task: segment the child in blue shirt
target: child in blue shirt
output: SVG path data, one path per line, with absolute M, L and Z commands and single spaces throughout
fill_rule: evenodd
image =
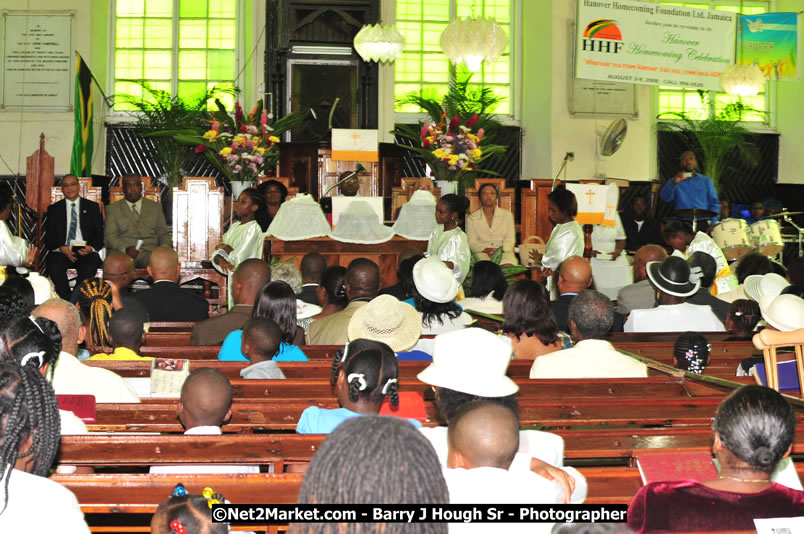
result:
M 359 338 L 347 345 L 343 351 L 338 351 L 333 361 L 333 380 L 336 385 L 338 399 L 341 407 L 336 409 L 324 409 L 314 406 L 309 407 L 303 411 L 296 428 L 298 433 L 311 434 L 324 434 L 332 432 L 340 423 L 347 419 L 363 415 L 377 415 L 384 399 L 387 395 L 392 406 L 398 405 L 398 364 L 394 353 L 386 344 Z M 421 422 L 412 419 L 408 419 L 414 426 L 421 427 Z

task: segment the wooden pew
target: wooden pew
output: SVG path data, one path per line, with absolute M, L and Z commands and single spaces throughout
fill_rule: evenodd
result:
M 687 425 L 709 426 L 722 396 L 706 396 L 695 398 L 658 398 L 654 399 L 636 398 L 570 399 L 552 400 L 524 398 L 519 401 L 520 421 L 523 427 L 563 427 L 597 425 L 641 425 L 664 426 Z M 181 432 L 182 428 L 176 417 L 177 402 L 135 404 L 98 404 L 96 414 L 96 423 L 86 425 L 90 431 L 139 432 Z M 223 427 L 224 432 L 294 430 L 302 411 L 309 406 L 314 405 L 324 408 L 338 408 L 337 400 L 333 399 L 320 399 L 315 402 L 304 402 L 294 398 L 284 402 L 272 402 L 248 400 L 234 402 L 232 421 Z M 434 405 L 426 400 L 427 426 L 436 425 L 437 417 Z M 799 418 L 804 419 L 804 409 L 797 408 Z

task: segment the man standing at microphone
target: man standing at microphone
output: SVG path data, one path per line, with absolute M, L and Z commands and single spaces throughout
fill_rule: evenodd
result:
M 696 209 L 709 210 L 719 214 L 720 208 L 720 203 L 712 181 L 709 177 L 696 172 L 697 162 L 695 154 L 691 151 L 687 151 L 681 154 L 680 161 L 681 169 L 673 179 L 668 179 L 660 192 L 661 199 L 666 202 L 674 202 L 674 210 Z M 717 216 L 708 221 L 713 225 L 717 220 Z

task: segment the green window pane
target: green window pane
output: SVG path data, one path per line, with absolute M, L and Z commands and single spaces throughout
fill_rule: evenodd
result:
M 506 86 L 492 86 L 491 89 L 501 100 L 497 105 L 494 111 L 499 114 L 511 114 L 512 111 L 510 102 L 511 100 L 510 96 L 511 92 L 510 87 Z
M 443 21 L 448 22 L 450 19 L 450 4 L 449 0 L 426 0 L 422 14 L 422 19 L 429 21 Z
M 193 18 L 200 18 L 208 16 L 208 0 L 179 0 L 179 16 L 182 18 L 188 17 Z
M 405 96 L 409 93 L 418 93 L 421 87 L 417 84 L 395 84 L 394 90 L 395 104 L 395 111 L 400 112 L 406 112 L 415 113 L 420 111 L 417 106 L 410 104 L 401 105 L 397 101 Z
M 671 93 L 659 93 L 659 113 L 668 112 L 674 112 L 678 113 L 683 112 L 683 97 L 681 94 Z
M 143 78 L 143 50 L 117 50 L 115 54 L 115 79 L 139 79 Z
M 234 109 L 235 98 L 233 93 L 228 93 L 219 92 L 227 89 L 231 90 L 233 83 L 211 82 L 207 84 L 208 92 L 213 93 L 216 89 L 220 90 L 213 99 L 210 99 L 208 109 L 211 110 L 217 110 L 217 106 L 214 99 L 218 99 L 225 107 L 228 111 Z
M 181 20 L 179 23 L 179 49 L 186 49 L 191 48 L 200 49 L 206 48 L 207 42 L 207 21 L 203 20 Z
M 173 4 L 172 0 L 146 0 L 145 14 L 149 17 L 165 17 L 169 18 L 172 17 L 173 11 Z
M 172 39 L 173 27 L 170 19 L 145 19 L 145 48 L 163 48 L 168 49 L 172 48 Z
M 180 80 L 199 80 L 206 79 L 206 72 L 207 68 L 206 61 L 206 52 L 202 51 L 179 51 L 178 76 Z
M 115 38 L 116 48 L 143 48 L 143 19 L 118 18 L 116 21 Z
M 417 54 L 412 54 L 404 53 L 396 60 L 395 65 L 396 80 L 404 82 L 405 81 L 417 82 L 421 80 L 421 56 Z
M 715 9 L 720 11 L 724 11 L 736 13 L 739 13 L 739 6 L 716 6 Z
M 172 54 L 170 51 L 146 51 L 144 55 L 145 65 L 145 78 L 157 80 L 171 80 Z
M 484 9 L 486 17 L 492 17 L 501 24 L 510 23 L 511 19 L 511 0 L 486 0 Z
M 180 81 L 178 84 L 178 97 L 186 101 L 197 101 L 204 93 L 206 89 L 206 82 L 190 82 Z
M 114 111 L 133 111 L 136 109 L 130 104 L 126 103 L 126 99 L 120 97 L 125 96 L 134 99 L 139 99 L 142 95 L 142 87 L 132 82 L 120 81 L 116 81 L 114 85 L 114 93 L 116 96 L 114 103 Z
M 440 43 L 440 37 L 447 25 L 440 23 L 425 23 L 423 26 L 423 37 L 422 35 L 423 43 L 423 50 L 429 52 L 441 52 Z
M 207 48 L 217 48 L 234 50 L 236 46 L 235 41 L 235 20 L 209 20 L 209 27 Z
M 767 12 L 767 8 L 758 6 L 756 7 L 748 7 L 748 6 L 743 9 L 743 13 L 749 15 L 762 14 Z
M 510 84 L 510 63 L 507 57 L 503 57 L 493 64 L 485 64 L 483 68 L 483 83 L 506 84 Z
M 149 85 L 155 90 L 164 91 L 170 94 L 171 90 L 171 81 L 153 80 L 148 80 Z
M 224 50 L 210 50 L 208 53 L 208 71 L 207 78 L 214 80 L 230 80 L 234 79 L 235 71 L 235 55 L 234 51 Z
M 402 22 L 396 24 L 397 28 L 404 38 L 405 42 L 404 50 L 409 51 L 420 51 L 422 48 L 422 26 L 420 23 L 412 22 Z
M 117 0 L 116 7 L 116 17 L 135 17 L 144 15 L 144 0 Z
M 235 18 L 236 12 L 235 0 L 209 0 L 209 18 Z
M 422 0 L 397 0 L 396 5 L 396 20 L 420 20 L 422 16 Z
M 449 60 L 447 60 L 443 54 L 439 55 L 425 55 L 422 59 L 422 81 L 430 83 L 449 82 Z

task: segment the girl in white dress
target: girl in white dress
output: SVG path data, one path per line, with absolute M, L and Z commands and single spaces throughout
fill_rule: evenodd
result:
M 469 202 L 466 197 L 454 194 L 447 194 L 440 199 L 436 206 L 436 221 L 438 225 L 429 238 L 427 256 L 438 258 L 450 268 L 460 285 L 466 277 L 470 268 L 471 253 L 467 236 L 458 225 L 459 220 L 469 207 Z

